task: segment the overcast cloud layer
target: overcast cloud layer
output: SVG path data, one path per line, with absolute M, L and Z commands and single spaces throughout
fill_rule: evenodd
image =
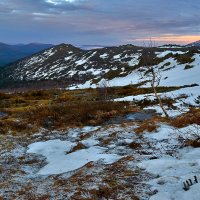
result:
M 152 37 L 157 43 L 188 43 L 194 40 L 200 39 L 200 5 L 199 0 L 0 0 L 0 41 L 10 43 L 26 43 L 33 42 L 52 43 L 56 44 L 61 42 L 76 44 L 74 45 L 89 44 L 112 45 L 130 43 L 137 44 Z

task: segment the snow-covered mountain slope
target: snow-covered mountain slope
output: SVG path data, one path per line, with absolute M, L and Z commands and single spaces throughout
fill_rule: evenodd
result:
M 159 60 L 157 64 L 153 67 L 159 71 L 161 76 L 160 86 L 180 86 L 196 84 L 194 85 L 200 85 L 200 81 L 199 77 L 200 73 L 200 54 L 198 50 L 195 53 L 191 54 L 191 51 L 179 51 L 165 50 L 161 52 L 154 52 Z M 132 71 L 130 71 L 123 76 L 117 76 L 112 79 L 108 80 L 109 79 L 104 79 L 108 84 L 110 86 L 123 86 L 131 84 L 137 84 L 140 82 L 144 82 L 149 80 L 148 73 L 146 77 L 141 77 L 141 73 L 139 72 L 141 69 L 145 70 L 145 68 L 139 64 L 134 66 Z M 74 87 L 70 87 L 71 89 L 80 88 L 96 87 L 92 80 L 91 80 L 84 83 L 85 84 L 74 85 Z M 150 86 L 147 81 L 146 86 Z
M 132 45 L 125 45 L 117 47 L 111 47 L 89 50 L 83 50 L 71 45 L 61 44 L 56 46 L 15 63 L 0 70 L 1 83 L 7 81 L 23 81 L 60 80 L 65 81 L 71 89 L 95 87 L 105 80 L 110 86 L 122 86 L 132 84 L 136 84 L 139 82 L 145 81 L 148 77 L 141 79 L 139 71 L 143 68 L 145 71 L 145 57 L 147 52 L 153 52 L 152 56 L 154 60 L 155 68 L 159 68 L 162 77 L 161 81 L 161 85 L 166 86 L 178 86 L 195 84 L 199 84 L 198 77 L 200 70 L 200 52 L 198 47 L 193 47 L 189 48 L 177 46 L 170 47 L 170 45 L 156 48 L 137 47 Z
M 153 66 L 156 73 L 159 72 L 160 74 L 160 86 L 166 86 L 164 87 L 175 86 L 181 86 L 181 88 L 174 91 L 167 92 L 158 94 L 164 99 L 168 98 L 175 100 L 174 107 L 178 106 L 179 110 L 177 111 L 173 109 L 168 109 L 168 113 L 172 116 L 176 116 L 188 111 L 188 105 L 198 106 L 197 102 L 200 97 L 200 81 L 199 77 L 200 73 L 200 53 L 194 53 L 187 61 L 187 59 L 182 63 L 175 58 L 177 57 L 169 57 L 165 59 L 157 65 Z M 120 84 L 126 83 L 131 80 L 133 84 L 134 83 L 138 83 L 140 81 L 146 81 L 150 80 L 148 74 L 141 79 L 139 73 L 134 73 L 122 78 L 116 78 L 109 83 L 114 85 L 115 83 Z M 155 94 L 143 94 L 141 95 L 128 96 L 124 97 L 115 99 L 115 101 L 143 101 L 144 99 L 149 100 L 155 100 Z M 158 113 L 163 113 L 159 106 L 151 106 L 146 109 L 156 109 Z M 145 82 L 145 83 L 142 87 L 151 87 L 149 82 Z M 165 56 L 166 51 L 164 52 L 156 54 L 159 58 L 161 55 Z M 180 54 L 179 58 L 186 55 L 182 54 L 182 52 L 176 52 Z
M 61 44 L 55 47 L 49 49 L 33 56 L 27 58 L 5 68 L 1 73 L 4 78 L 16 80 L 24 80 L 28 81 L 33 80 L 51 80 L 64 79 L 71 80 L 75 82 L 78 82 L 95 78 L 100 77 L 104 75 L 109 77 L 111 72 L 119 71 L 117 75 L 121 74 L 125 71 L 131 70 L 131 68 L 139 63 L 139 58 L 141 55 L 139 47 L 132 46 L 124 46 L 107 48 L 92 50 L 83 50 L 70 45 Z
M 199 47 L 200 45 L 200 40 L 195 42 L 194 42 L 187 45 L 185 46 L 189 47 L 193 47 L 195 46 Z

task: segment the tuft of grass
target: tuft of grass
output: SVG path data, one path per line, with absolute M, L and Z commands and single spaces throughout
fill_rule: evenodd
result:
M 195 60 L 195 59 L 190 56 L 192 55 L 186 54 L 176 54 L 175 56 L 177 60 L 180 64 L 191 63 Z
M 200 109 L 196 109 L 192 108 L 189 112 L 180 116 L 176 118 L 171 121 L 171 125 L 177 128 L 182 128 L 192 124 L 196 124 L 200 125 Z
M 133 142 L 129 144 L 129 147 L 133 149 L 137 149 L 141 148 L 141 144 L 134 142 Z
M 200 146 L 200 138 L 198 138 L 191 140 L 187 140 L 184 142 L 184 146 L 190 146 L 194 148 L 199 148 Z
M 134 129 L 134 131 L 137 135 L 138 134 L 146 132 L 153 132 L 157 130 L 158 126 L 155 122 L 156 121 L 150 120 L 152 121 L 147 121 L 140 124 L 140 126 Z
M 68 153 L 67 151 L 67 154 L 72 153 L 78 150 L 84 149 L 87 147 L 80 142 L 78 142 L 78 144 L 72 148 Z

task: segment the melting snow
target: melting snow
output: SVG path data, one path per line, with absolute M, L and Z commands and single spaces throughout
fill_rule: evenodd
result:
M 170 45 L 164 45 L 162 46 L 157 47 L 159 48 L 183 48 L 184 46 Z
M 73 57 L 73 55 L 67 57 L 66 56 L 65 61 L 71 60 Z
M 84 59 L 81 59 L 75 62 L 77 65 L 82 65 L 86 63 L 88 61 Z
M 100 58 L 103 58 L 104 59 L 108 57 L 108 55 L 109 54 L 105 53 L 101 55 L 100 54 Z
M 192 200 L 196 200 L 198 195 L 200 197 L 200 184 L 198 184 L 191 186 L 189 191 L 183 191 L 183 182 L 189 179 L 192 179 L 194 184 L 193 176 L 197 176 L 200 180 L 199 172 L 200 174 L 200 148 L 192 149 L 181 149 L 177 158 L 169 156 L 164 156 L 158 159 L 144 161 L 139 164 L 139 167 L 145 169 L 150 173 L 160 176 L 156 179 L 154 179 L 149 182 L 153 189 L 157 189 L 158 193 L 150 198 L 150 200 L 158 200 L 162 199 L 171 200 L 188 200 L 188 199 Z
M 119 55 L 117 55 L 113 56 L 113 59 L 120 59 L 121 55 L 120 53 Z
M 200 65 L 200 55 L 194 55 L 193 58 L 195 58 L 195 61 L 191 62 L 193 63 L 188 64 L 194 67 L 187 70 L 184 70 L 184 68 L 186 64 L 183 65 L 179 64 L 178 63 L 173 61 L 173 62 L 172 66 L 176 66 L 174 68 L 169 70 L 165 71 L 162 72 L 162 77 L 161 84 L 159 85 L 166 86 L 170 86 L 192 84 L 196 83 L 198 84 L 200 83 L 199 79 Z M 168 77 L 166 80 L 165 77 Z
M 76 143 L 74 143 L 67 141 L 55 140 L 51 140 L 43 142 L 37 142 L 29 145 L 27 153 L 33 153 L 42 155 L 46 157 L 47 159 L 48 164 L 41 169 L 37 174 L 44 175 L 59 174 L 72 171 L 78 169 L 82 167 L 89 162 L 93 161 L 93 162 L 97 161 L 101 159 L 106 164 L 112 164 L 112 163 L 117 161 L 121 157 L 116 154 L 107 154 L 104 152 L 108 149 L 102 147 L 96 146 L 92 146 L 92 145 L 96 145 L 98 143 L 91 139 L 83 141 L 84 144 L 92 147 L 85 149 L 79 150 L 72 153 L 67 154 Z
M 168 51 L 160 52 L 156 52 L 157 56 L 157 57 L 162 58 L 160 57 L 164 57 L 169 54 L 172 53 L 173 55 L 178 54 L 184 54 L 187 52 L 179 51 L 174 51 L 166 50 Z
M 139 56 L 140 58 L 141 54 L 134 54 L 133 56 L 132 54 L 132 58 L 129 62 L 128 60 L 128 65 L 130 66 L 134 66 L 138 64 L 139 64 Z
M 52 48 L 50 49 L 45 51 L 43 54 L 44 55 L 47 57 L 49 57 L 53 55 L 54 55 L 55 51 L 54 53 L 54 48 Z

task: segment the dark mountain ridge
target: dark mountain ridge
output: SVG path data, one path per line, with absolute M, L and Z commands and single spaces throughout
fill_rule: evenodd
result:
M 11 45 L 3 43 L 0 43 L 0 67 L 4 66 L 8 64 L 16 61 L 19 59 L 25 58 L 26 57 L 43 50 L 53 46 L 52 44 L 42 44 L 38 43 L 22 44 Z

